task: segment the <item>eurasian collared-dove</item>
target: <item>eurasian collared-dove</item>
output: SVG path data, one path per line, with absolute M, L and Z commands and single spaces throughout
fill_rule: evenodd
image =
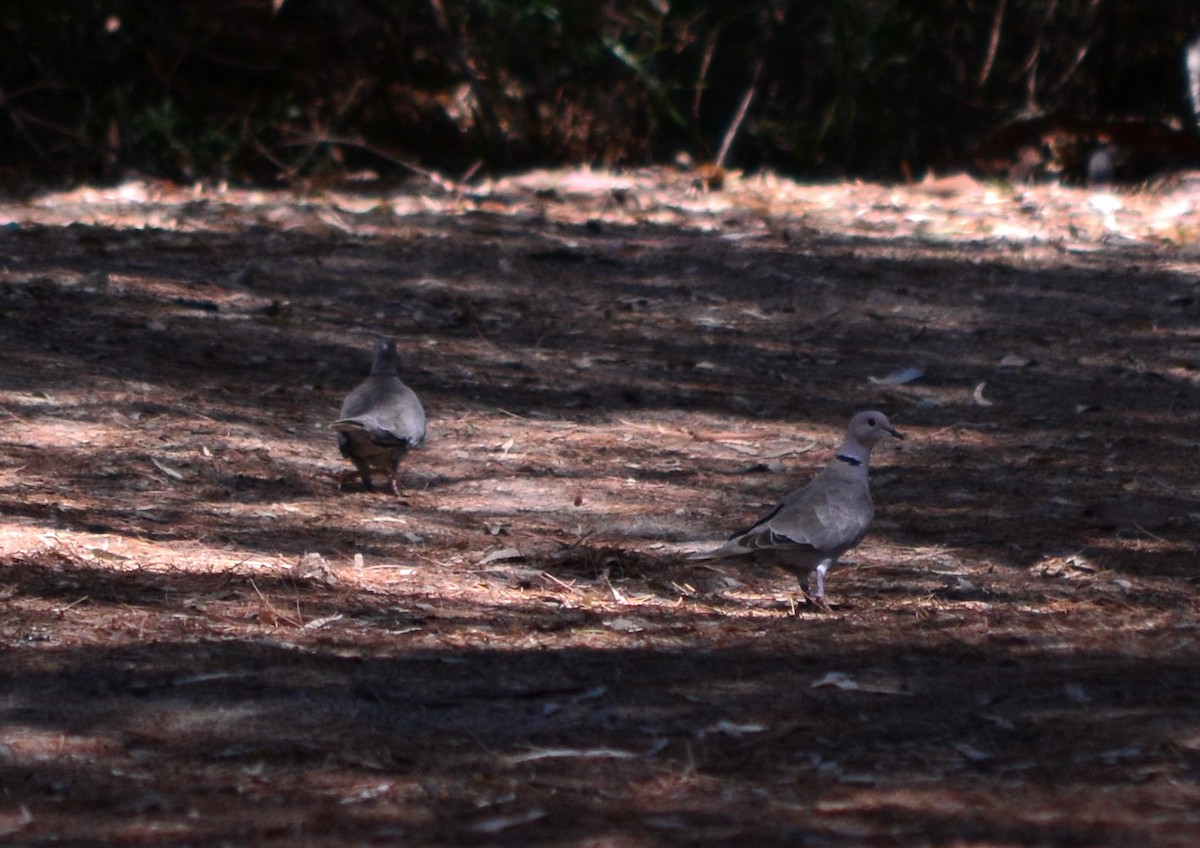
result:
M 844 441 L 833 460 L 805 487 L 789 493 L 778 505 L 749 528 L 736 534 L 719 549 L 690 556 L 691 560 L 702 560 L 744 557 L 780 566 L 797 577 L 805 594 L 820 608 L 829 611 L 824 585 L 825 577 L 845 552 L 859 544 L 870 526 L 874 512 L 868 481 L 870 451 L 886 434 L 903 440 L 903 435 L 891 426 L 886 416 L 876 410 L 857 413 L 851 420 Z M 808 575 L 816 574 L 816 593 L 808 594 Z
M 425 411 L 415 393 L 398 378 L 396 342 L 381 338 L 375 345 L 374 361 L 370 376 L 353 390 L 345 399 L 340 409 L 339 420 L 332 426 L 338 433 L 338 444 L 342 455 L 353 462 L 367 490 L 372 490 L 371 475 L 373 471 L 388 474 L 390 491 L 399 495 L 397 475 L 399 464 L 409 449 L 422 446 L 426 432 Z

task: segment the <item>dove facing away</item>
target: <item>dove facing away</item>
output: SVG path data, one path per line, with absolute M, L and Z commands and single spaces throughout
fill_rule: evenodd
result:
M 373 366 L 369 377 L 355 388 L 345 399 L 341 407 L 338 420 L 333 425 L 342 455 L 353 462 L 366 490 L 372 491 L 371 472 L 387 473 L 391 493 L 399 495 L 397 475 L 399 464 L 410 448 L 421 447 L 426 435 L 426 419 L 423 407 L 416 395 L 398 376 L 396 344 L 392 339 L 380 339 L 375 345 Z M 349 472 L 341 477 L 343 484 Z
M 844 440 L 835 457 L 808 485 L 785 496 L 781 502 L 746 530 L 738 532 L 722 546 L 712 551 L 691 555 L 690 560 L 705 560 L 741 557 L 779 566 L 796 576 L 805 595 L 822 610 L 831 610 L 825 596 L 825 577 L 844 553 L 859 544 L 872 524 L 874 508 L 867 481 L 871 450 L 886 436 L 904 438 L 880 411 L 864 411 L 856 414 L 851 420 Z M 808 579 L 810 574 L 816 574 L 816 592 L 809 594 Z

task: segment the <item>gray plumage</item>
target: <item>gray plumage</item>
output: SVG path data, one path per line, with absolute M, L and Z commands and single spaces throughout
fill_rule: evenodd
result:
M 354 389 L 345 399 L 340 409 L 339 420 L 334 423 L 340 452 L 354 463 L 365 489 L 372 490 L 371 473 L 387 473 L 390 491 L 399 495 L 398 474 L 399 463 L 410 449 L 420 447 L 425 439 L 426 421 L 424 409 L 414 392 L 401 381 L 398 375 L 396 346 L 394 340 L 382 339 L 376 343 L 373 366 L 369 377 Z
M 780 503 L 749 528 L 736 534 L 720 548 L 691 556 L 694 561 L 740 557 L 779 565 L 797 577 L 805 594 L 821 609 L 830 610 L 825 595 L 824 578 L 844 553 L 859 544 L 870 527 L 875 512 L 868 481 L 870 452 L 886 434 L 903 440 L 903 435 L 891 426 L 886 416 L 876 410 L 857 413 L 851 420 L 844 441 L 833 460 L 806 486 L 786 495 Z M 808 578 L 811 573 L 816 575 L 816 592 L 809 595 Z

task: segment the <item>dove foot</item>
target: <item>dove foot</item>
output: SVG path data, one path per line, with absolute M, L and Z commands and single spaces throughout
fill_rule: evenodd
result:
M 824 596 L 806 596 L 807 601 L 821 611 L 828 613 L 832 613 L 834 610 Z
M 399 497 L 400 493 L 398 482 L 391 478 L 386 486 L 375 486 L 370 475 L 352 471 L 347 471 L 337 475 L 338 489 L 345 492 L 353 481 L 361 481 L 362 490 L 368 493 L 385 490 Z
M 817 598 L 804 591 L 802 595 L 803 600 L 806 607 L 815 607 L 815 611 L 830 613 L 834 612 L 833 608 L 824 597 Z M 789 596 L 787 604 L 787 616 L 791 618 L 799 618 L 803 610 L 800 605 L 796 596 Z
M 836 610 L 825 600 L 805 597 L 806 607 L 809 612 L 832 613 Z M 788 616 L 794 618 L 799 618 L 801 614 L 802 610 L 794 601 L 789 605 Z
M 336 476 L 338 487 L 340 491 L 346 491 L 349 482 L 357 479 L 361 479 L 357 471 L 347 471 L 336 474 Z
M 808 604 L 815 607 L 822 612 L 833 612 L 832 608 L 826 599 L 823 593 L 819 594 L 811 594 L 807 581 L 801 581 L 801 591 L 803 597 Z M 790 614 L 794 617 L 798 615 L 796 600 L 795 596 L 790 597 Z

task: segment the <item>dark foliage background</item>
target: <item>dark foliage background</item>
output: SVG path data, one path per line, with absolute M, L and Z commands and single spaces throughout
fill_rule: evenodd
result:
M 1200 33 L 1200 4 L 1153 0 L 834 0 L 812 3 L 759 0 L 287 0 L 274 9 L 271 0 L 63 0 L 49 4 L 20 0 L 0 6 L 0 174 L 10 188 L 34 182 L 116 178 L 132 170 L 180 179 L 280 180 L 369 169 L 388 177 L 430 167 L 458 177 L 476 167 L 499 170 L 543 163 L 639 164 L 687 156 L 742 167 L 771 166 L 796 175 L 893 177 L 918 174 L 929 165 L 962 161 L 998 128 L 1020 119 L 1058 115 L 1086 121 L 1130 120 L 1191 131 L 1182 66 L 1182 45 Z

